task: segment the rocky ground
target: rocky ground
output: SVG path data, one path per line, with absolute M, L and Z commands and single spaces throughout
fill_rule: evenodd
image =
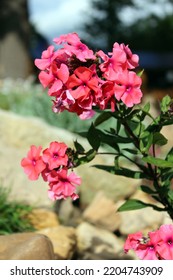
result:
M 83 139 L 65 130 L 52 127 L 37 118 L 28 118 L 16 115 L 16 114 L 0 110 L 0 179 L 4 187 L 11 187 L 10 199 L 25 202 L 35 207 L 29 218 L 36 229 L 35 233 L 28 233 L 12 234 L 8 236 L 0 236 L 0 259 L 91 259 L 136 259 L 133 254 L 124 255 L 123 246 L 126 235 L 140 230 L 145 233 L 155 229 L 162 224 L 171 222 L 166 214 L 156 211 L 149 207 L 141 210 L 126 212 L 117 212 L 118 208 L 127 197 L 139 198 L 144 201 L 151 202 L 149 198 L 137 189 L 142 184 L 141 180 L 128 179 L 110 174 L 93 168 L 89 165 L 81 166 L 77 169 L 77 173 L 82 177 L 82 184 L 79 188 L 79 193 L 80 199 L 75 203 L 68 199 L 54 204 L 47 198 L 47 185 L 41 180 L 34 182 L 29 181 L 23 171 L 20 165 L 21 158 L 25 156 L 31 144 L 40 145 L 44 147 L 48 146 L 50 141 L 62 141 L 72 147 L 74 141 L 77 137 L 84 147 L 88 148 L 88 143 Z M 103 163 L 110 162 L 112 158 L 106 159 L 100 156 L 93 163 Z M 170 129 L 165 132 L 172 142 Z

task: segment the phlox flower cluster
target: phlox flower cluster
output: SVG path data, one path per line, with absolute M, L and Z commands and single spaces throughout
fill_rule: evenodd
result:
M 49 46 L 47 50 L 43 51 L 41 59 L 35 59 L 35 64 L 41 71 L 39 75 L 39 79 L 44 88 L 48 88 L 48 95 L 53 97 L 53 111 L 56 113 L 66 110 L 77 114 L 82 119 L 86 119 L 91 118 L 94 114 L 94 108 L 98 108 L 102 110 L 109 108 L 113 111 L 115 111 L 116 101 L 122 101 L 127 107 L 131 107 L 135 104 L 139 104 L 142 97 L 141 86 L 142 80 L 134 71 L 138 64 L 139 59 L 137 55 L 132 53 L 129 47 L 122 44 L 114 43 L 112 51 L 106 54 L 101 50 L 95 53 L 84 44 L 81 41 L 79 37 L 76 33 L 70 33 L 54 39 L 54 43 L 59 46 L 57 50 L 53 45 Z
M 54 200 L 63 199 L 70 197 L 74 200 L 78 198 L 78 196 L 76 193 L 76 186 L 81 184 L 81 178 L 77 176 L 74 172 L 68 173 L 69 168 L 71 168 L 73 164 L 68 156 L 68 148 L 65 143 L 55 142 L 51 142 L 49 147 L 42 151 L 42 146 L 37 147 L 33 145 L 30 148 L 26 157 L 21 160 L 21 165 L 24 169 L 24 171 L 28 176 L 29 180 L 37 180 L 41 174 L 44 181 L 48 182 L 49 187 L 48 191 L 48 195 L 50 199 Z
M 124 251 L 127 253 L 130 249 L 134 250 L 136 254 L 140 259 L 145 260 L 173 260 L 173 226 L 172 224 L 168 225 L 161 225 L 159 229 L 155 231 L 151 232 L 148 233 L 148 237 L 143 237 L 141 232 L 138 232 L 134 234 L 129 234 L 125 243 L 124 247 Z

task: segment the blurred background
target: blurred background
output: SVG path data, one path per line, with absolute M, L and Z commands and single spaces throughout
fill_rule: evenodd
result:
M 140 57 L 140 65 L 141 69 L 145 69 L 143 76 L 143 91 L 147 93 L 151 93 L 159 99 L 167 93 L 172 95 L 173 81 L 173 0 L 89 0 L 85 1 L 75 0 L 51 0 L 47 1 L 37 0 L 0 0 L 0 93 L 0 107 L 4 109 L 10 109 L 19 113 L 40 116 L 52 124 L 57 124 L 57 117 L 50 112 L 51 104 L 47 97 L 39 94 L 42 89 L 37 83 L 37 70 L 34 64 L 34 59 L 40 57 L 43 50 L 50 44 L 52 44 L 52 39 L 62 34 L 70 32 L 77 32 L 83 41 L 95 50 L 103 49 L 105 51 L 111 51 L 114 42 L 124 43 L 129 45 L 133 52 L 137 53 Z M 63 117 L 59 116 L 58 126 L 64 126 L 64 121 L 69 124 L 69 129 L 73 131 L 79 126 L 79 122 L 73 125 L 65 112 Z M 34 101 L 37 97 L 39 102 L 33 102 L 33 91 L 34 93 Z M 9 96 L 13 92 L 13 97 Z

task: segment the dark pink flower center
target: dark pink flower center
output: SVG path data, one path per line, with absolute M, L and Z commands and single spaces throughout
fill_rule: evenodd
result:
M 126 85 L 126 92 L 130 92 L 132 90 L 132 86 L 130 85 Z
M 87 85 L 86 81 L 85 83 L 84 81 L 82 84 L 83 87 L 86 87 Z
M 58 158 L 58 154 L 57 153 L 53 153 L 53 158 L 56 159 Z
M 167 244 L 169 245 L 173 245 L 173 241 L 171 237 L 170 239 L 167 240 Z
M 35 166 L 36 165 L 36 161 L 34 157 L 32 160 L 32 165 Z
M 153 245 L 151 245 L 147 248 L 149 248 L 149 250 L 154 250 L 155 249 Z
M 86 49 L 86 46 L 83 44 L 79 43 L 77 46 L 77 49 L 83 51 L 87 50 Z

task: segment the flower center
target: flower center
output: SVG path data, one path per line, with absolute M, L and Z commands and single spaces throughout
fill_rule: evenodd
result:
M 132 90 L 132 86 L 131 85 L 127 85 L 126 88 L 126 92 L 130 92 Z
M 36 165 L 36 161 L 34 157 L 32 160 L 32 165 L 35 166 Z
M 154 250 L 154 246 L 152 245 L 150 245 L 149 248 L 149 250 Z
M 172 245 L 173 244 L 173 240 L 171 239 L 170 238 L 167 242 L 168 245 Z
M 57 153 L 53 153 L 53 158 L 56 159 L 58 158 L 58 154 Z

